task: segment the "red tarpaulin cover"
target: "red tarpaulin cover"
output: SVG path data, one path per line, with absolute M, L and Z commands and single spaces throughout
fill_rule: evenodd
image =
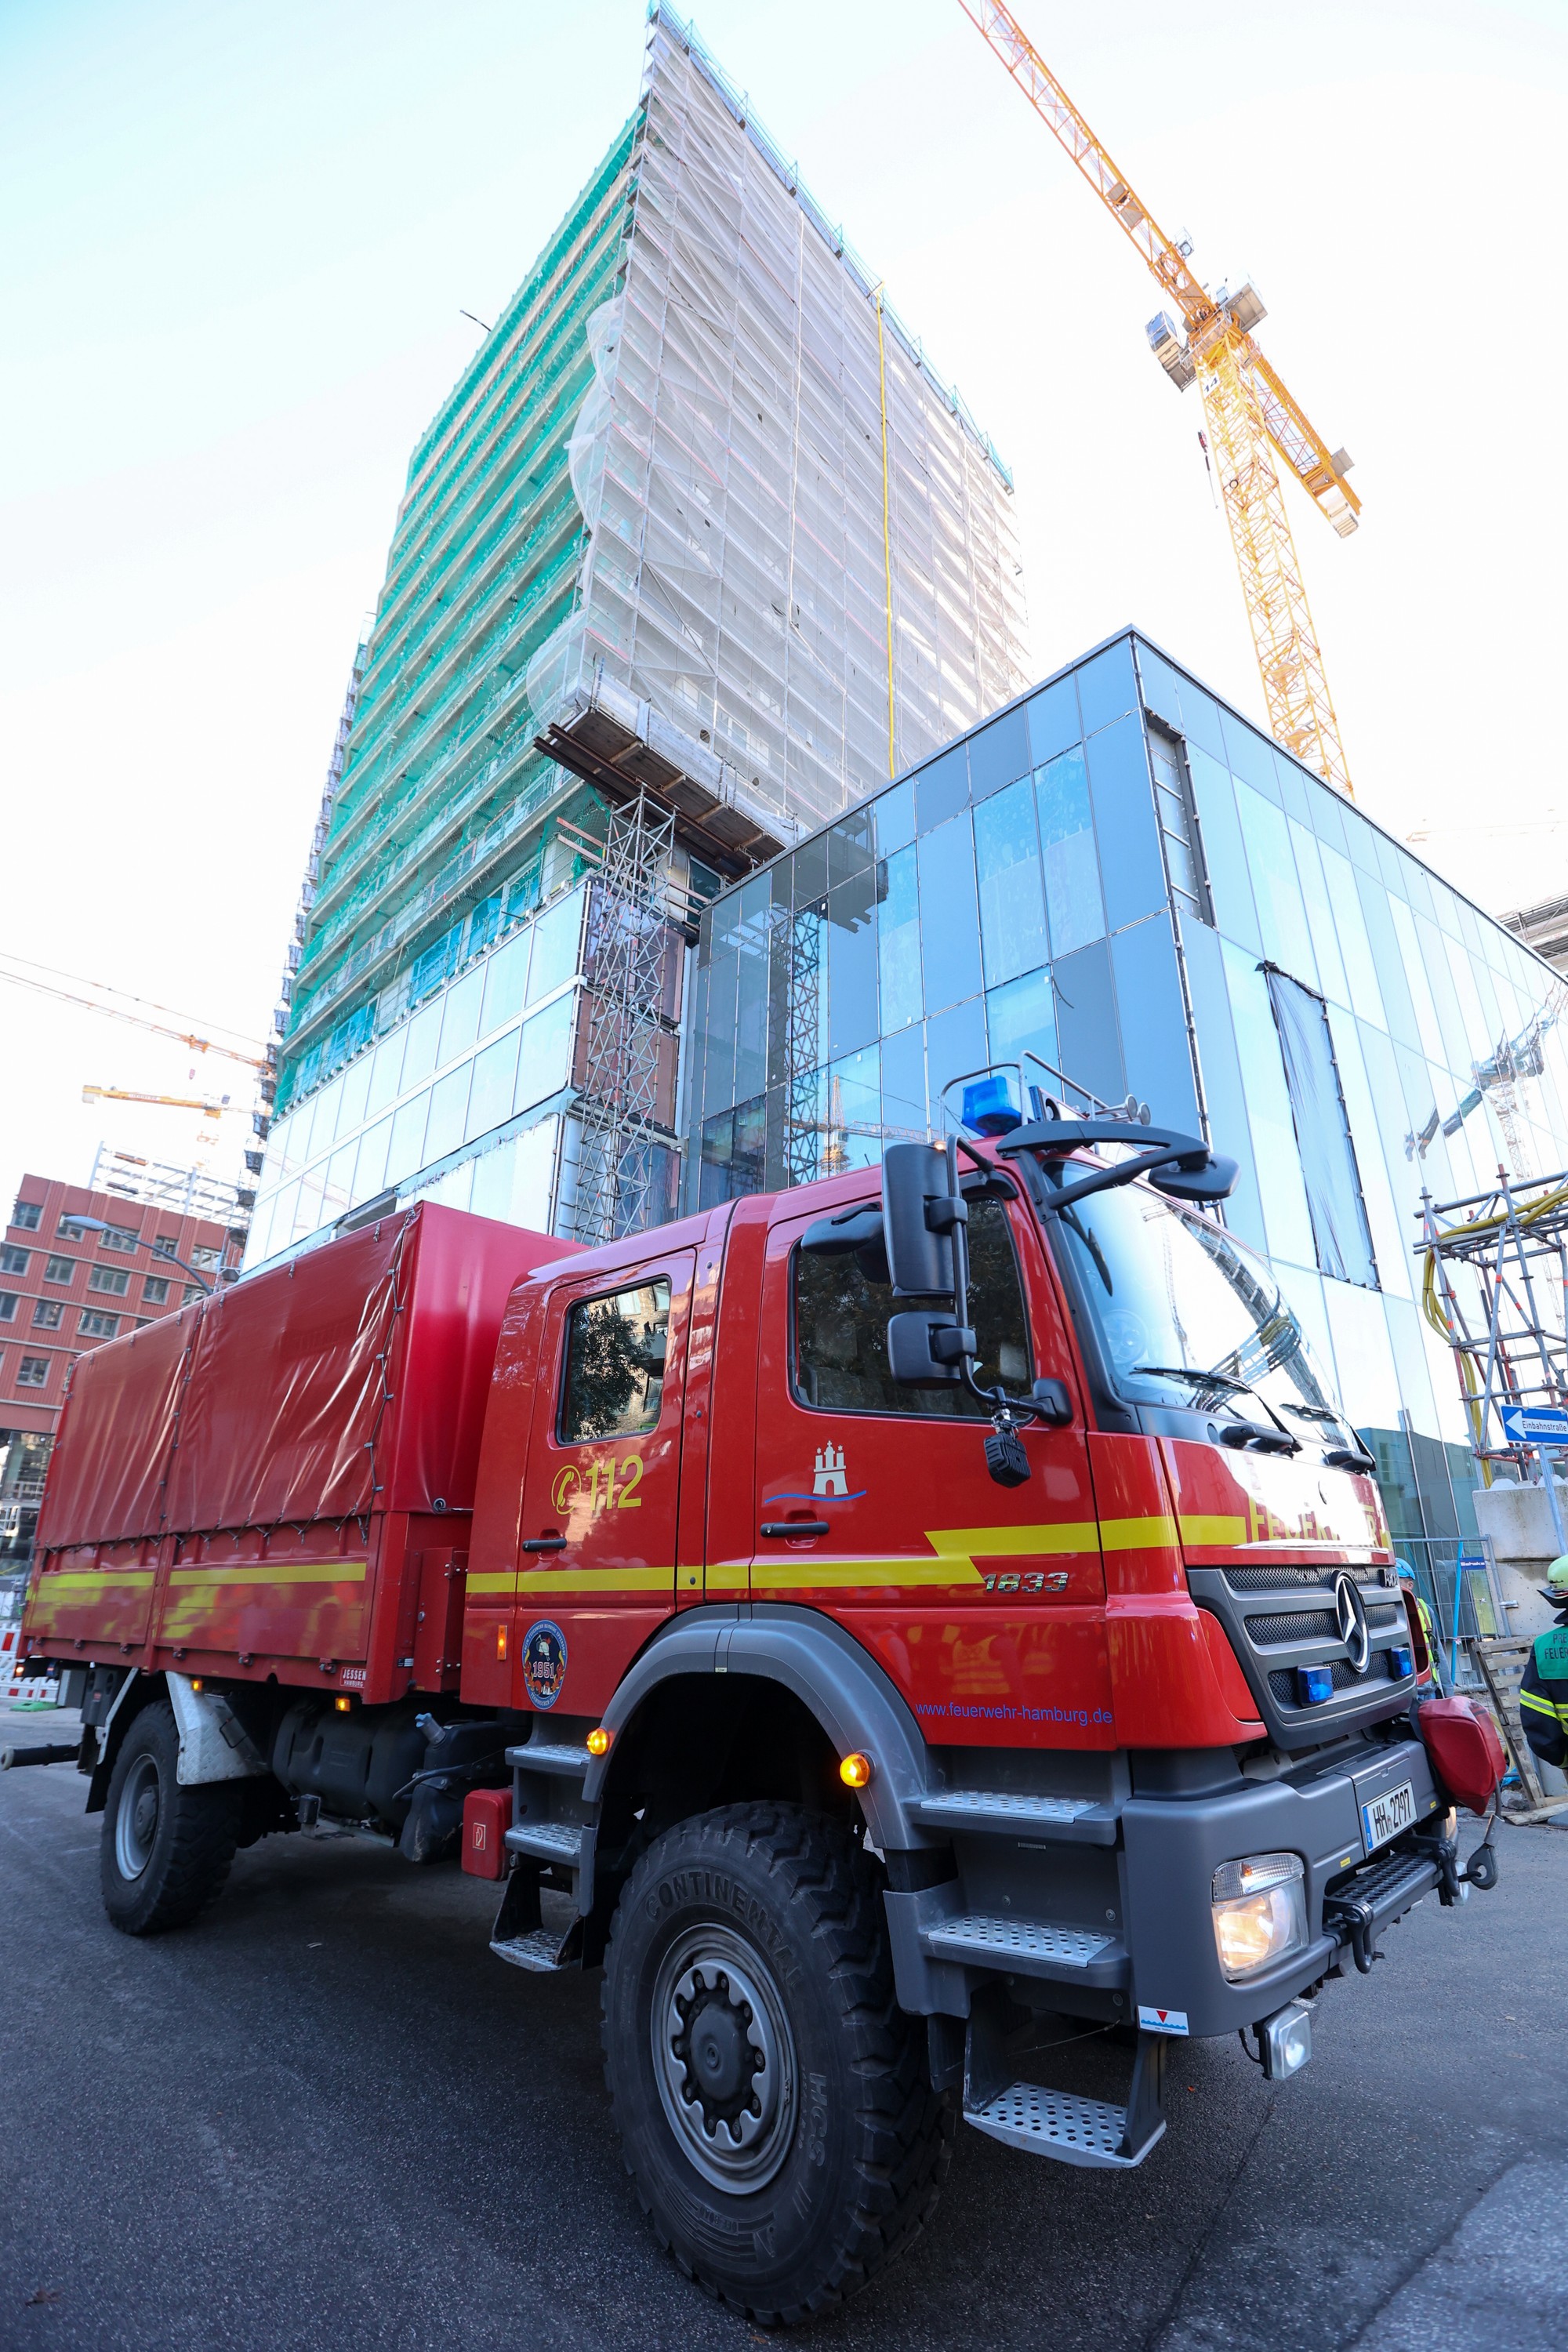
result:
M 374 1509 L 427 1510 L 437 1498 L 455 1511 L 471 1507 L 479 1438 L 501 1316 L 510 1289 L 530 1268 L 573 1253 L 575 1244 L 424 1203 L 226 1290 L 193 1308 L 83 1358 L 56 1455 L 38 1538 L 40 1549 L 172 1530 L 194 1532 L 362 1516 Z M 181 1397 L 184 1338 L 200 1318 Z M 168 1463 L 161 1521 L 156 1490 Z
M 200 1319 L 200 1307 L 192 1306 L 86 1354 L 77 1361 L 50 1466 L 36 1539 L 40 1549 L 155 1535 L 160 1528 L 163 1491 L 187 1350 Z

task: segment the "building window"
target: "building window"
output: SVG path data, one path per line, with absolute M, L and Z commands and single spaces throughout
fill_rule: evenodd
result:
M 201 1285 L 196 1283 L 187 1283 L 183 1286 L 182 1305 L 187 1305 L 207 1295 Z
M 899 1306 L 887 1281 L 862 1265 L 860 1254 L 825 1255 L 794 1252 L 795 1334 L 794 1389 L 799 1402 L 822 1411 L 988 1418 L 988 1410 L 963 1389 L 918 1390 L 892 1380 L 887 1354 L 886 1326 Z M 1023 1295 L 1004 1207 L 997 1202 L 972 1201 L 969 1205 L 970 1317 L 983 1353 L 974 1371 L 979 1382 L 1026 1390 L 1032 1374 Z
M 220 1248 L 213 1246 L 194 1246 L 190 1253 L 190 1265 L 201 1270 L 209 1270 L 216 1267 L 220 1260 Z
M 36 1231 L 39 1229 L 42 1213 L 41 1204 L 18 1199 L 15 1204 L 11 1223 L 15 1229 Z
M 143 1301 L 151 1305 L 163 1305 L 168 1300 L 169 1282 L 167 1277 L 149 1276 L 143 1278 Z
M 101 1245 L 106 1249 L 121 1254 L 132 1254 L 141 1244 L 141 1235 L 136 1232 L 126 1229 L 110 1227 L 100 1235 Z
M 1324 1001 L 1276 967 L 1266 963 L 1265 971 L 1280 1045 L 1319 1269 L 1333 1278 L 1373 1288 L 1379 1286 L 1365 1206 Z
M 34 1328 L 57 1329 L 60 1328 L 63 1315 L 63 1306 L 59 1301 L 36 1300 L 32 1320 Z
M 46 1261 L 43 1277 L 46 1282 L 68 1286 L 73 1277 L 78 1261 L 63 1255 L 50 1255 Z
M 569 1318 L 564 1390 L 560 1432 L 562 1444 L 579 1444 L 607 1437 L 625 1438 L 645 1433 L 658 1426 L 665 1366 L 670 1286 L 661 1277 L 638 1286 L 574 1305 Z
M 69 1241 L 79 1242 L 86 1238 L 86 1229 L 73 1218 L 62 1216 L 57 1225 L 57 1237 Z
M 177 1237 L 160 1234 L 152 1243 L 152 1253 L 154 1256 L 171 1259 L 177 1255 Z
M 115 1336 L 119 1328 L 120 1318 L 116 1315 L 99 1310 L 82 1309 L 79 1324 L 79 1336 L 95 1339 L 109 1339 Z
M 1212 926 L 1215 918 L 1200 847 L 1194 801 L 1183 745 L 1180 740 L 1151 721 L 1147 734 L 1167 877 L 1173 898 L 1182 909 Z
M 48 1370 L 48 1357 L 23 1355 L 20 1360 L 16 1379 L 16 1387 L 42 1389 L 46 1385 Z
M 19 1302 L 17 1295 L 9 1293 L 0 1293 L 0 1323 L 10 1323 L 15 1321 Z
M 128 1269 L 94 1265 L 89 1270 L 88 1287 L 89 1291 L 121 1297 L 126 1296 L 130 1278 Z
M 0 1273 L 20 1276 L 26 1275 L 30 1262 L 31 1252 L 10 1244 L 0 1244 Z

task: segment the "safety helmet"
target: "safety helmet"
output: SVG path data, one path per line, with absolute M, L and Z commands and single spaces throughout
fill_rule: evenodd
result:
M 1546 1576 L 1546 1588 L 1548 1598 L 1556 1605 L 1568 1605 L 1568 1553 L 1558 1557 L 1549 1566 Z

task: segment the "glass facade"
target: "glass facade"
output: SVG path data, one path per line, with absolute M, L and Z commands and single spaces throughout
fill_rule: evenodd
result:
M 686 1207 L 874 1162 L 887 1136 L 940 1133 L 953 1124 L 942 1094 L 964 1073 L 1031 1052 L 1109 1103 L 1135 1094 L 1161 1122 L 1205 1132 L 1240 1165 L 1226 1223 L 1263 1253 L 1375 1458 L 1395 1537 L 1412 1541 L 1472 1536 L 1469 1459 L 1452 1356 L 1421 1315 L 1417 1248 L 1422 1190 L 1442 1202 L 1481 1190 L 1501 1164 L 1528 1176 L 1568 1165 L 1568 1059 L 1552 1006 L 1552 969 L 1169 658 L 1131 632 L 1113 639 L 713 903 L 701 919 L 687 1056 Z

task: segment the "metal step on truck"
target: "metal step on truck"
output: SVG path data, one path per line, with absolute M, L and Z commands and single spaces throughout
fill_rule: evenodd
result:
M 1384 1931 L 1429 1893 L 1454 1906 L 1496 1874 L 1489 1844 L 1461 1871 L 1456 1806 L 1488 1809 L 1501 1764 L 1494 1728 L 1465 1702 L 1436 1700 L 1364 1453 L 1270 1276 L 1216 1217 L 1235 1171 L 1198 1139 L 1123 1118 L 1076 1118 L 994 1073 L 965 1087 L 963 1139 L 889 1145 L 880 1168 L 759 1195 L 592 1251 L 426 1204 L 369 1224 L 81 1359 L 49 1470 L 22 1648 L 84 1708 L 81 1752 L 110 1919 L 134 1936 L 187 1923 L 221 1887 L 237 1847 L 324 1819 L 363 1826 L 419 1864 L 452 1855 L 498 1885 L 495 1955 L 526 1971 L 600 1971 L 607 2081 L 630 2171 L 655 2231 L 690 2276 L 760 2322 L 801 2320 L 863 2286 L 931 2215 L 960 2120 L 1009 2146 L 1083 2167 L 1135 2168 L 1158 2143 L 1172 2040 L 1238 2034 L 1275 2079 L 1308 2063 L 1324 1983 L 1370 1969 Z

